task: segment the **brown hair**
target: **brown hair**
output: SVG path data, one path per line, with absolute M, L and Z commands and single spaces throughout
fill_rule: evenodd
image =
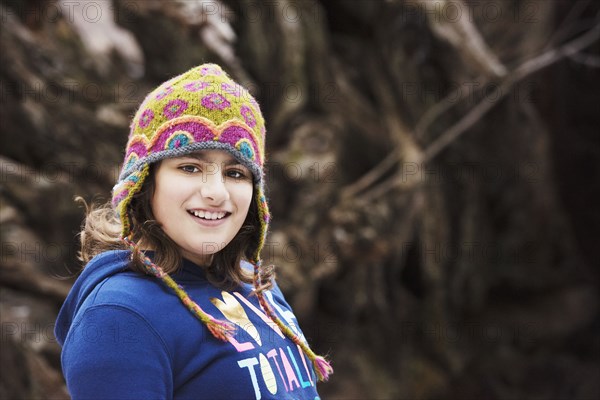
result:
M 169 274 L 179 269 L 182 264 L 182 258 L 177 244 L 165 233 L 152 213 L 151 202 L 155 188 L 154 172 L 160 163 L 150 165 L 150 173 L 139 192 L 133 197 L 129 209 L 132 225 L 132 240 L 142 247 L 154 250 L 153 261 Z M 241 259 L 249 259 L 256 249 L 252 237 L 258 233 L 260 224 L 255 196 L 253 196 L 245 221 L 233 240 L 224 248 L 215 254 L 210 265 L 204 266 L 207 278 L 213 285 L 225 290 L 233 289 L 241 283 L 252 283 L 252 271 L 246 271 L 241 268 Z M 130 249 L 121 239 L 121 224 L 110 202 L 105 204 L 88 206 L 82 198 L 76 198 L 86 206 L 86 217 L 80 233 L 81 248 L 79 258 L 86 264 L 96 255 L 109 250 L 122 249 Z M 134 271 L 145 274 L 147 273 L 142 261 L 143 254 L 139 251 L 133 251 L 130 267 Z M 260 291 L 270 288 L 273 275 L 273 267 L 261 270 L 261 279 L 265 284 L 260 286 Z

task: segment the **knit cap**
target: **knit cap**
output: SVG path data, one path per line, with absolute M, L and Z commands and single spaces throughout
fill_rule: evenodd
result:
M 312 361 L 319 379 L 326 380 L 332 369 L 324 358 L 316 355 L 291 329 L 280 320 L 262 294 L 260 253 L 265 243 L 270 216 L 264 190 L 265 134 L 265 122 L 258 104 L 246 89 L 235 82 L 216 64 L 202 64 L 165 82 L 150 93 L 143 101 L 132 121 L 123 165 L 118 181 L 113 189 L 112 202 L 122 226 L 122 239 L 134 252 L 137 245 L 130 240 L 132 225 L 130 205 L 133 196 L 140 191 L 149 173 L 150 165 L 161 160 L 181 156 L 202 150 L 226 150 L 252 172 L 260 228 L 253 235 L 253 255 L 248 261 L 254 265 L 254 286 L 259 302 L 266 313 L 291 340 L 298 344 Z M 186 307 L 203 322 L 215 337 L 227 341 L 235 328 L 228 322 L 216 319 L 201 309 L 173 279 L 147 257 L 142 258 L 148 273 L 155 275 L 174 291 Z
M 112 202 L 122 223 L 122 236 L 127 238 L 131 229 L 131 220 L 128 209 L 132 198 L 141 189 L 151 164 L 167 158 L 178 157 L 200 150 L 219 149 L 228 151 L 252 172 L 260 222 L 260 228 L 253 239 L 255 252 L 251 263 L 260 263 L 260 254 L 268 229 L 269 213 L 263 187 L 263 177 L 265 125 L 258 103 L 242 86 L 234 82 L 217 64 L 203 64 L 173 78 L 162 84 L 148 95 L 133 118 L 123 166 L 119 179 L 113 190 Z

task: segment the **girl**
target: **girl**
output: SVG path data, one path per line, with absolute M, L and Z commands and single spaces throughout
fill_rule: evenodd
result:
M 260 253 L 267 233 L 269 218 L 263 179 L 265 128 L 259 106 L 246 90 L 236 83 L 216 64 L 204 64 L 165 82 L 147 96 L 133 119 L 122 172 L 113 190 L 112 204 L 89 212 L 81 236 L 81 257 L 87 264 L 75 283 L 58 316 L 55 334 L 62 347 L 62 368 L 72 398 L 134 399 L 317 399 L 316 381 L 327 379 L 333 371 L 326 360 L 312 352 L 299 328 L 295 317 L 274 280 L 271 269 L 261 267 Z

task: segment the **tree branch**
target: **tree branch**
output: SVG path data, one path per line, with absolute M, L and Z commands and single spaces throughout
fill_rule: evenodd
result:
M 428 0 L 415 0 L 418 5 L 426 11 L 430 27 L 435 35 L 453 46 L 467 63 L 482 74 L 496 78 L 505 76 L 507 72 L 505 67 L 494 53 L 488 46 L 474 23 L 468 18 L 459 18 L 455 20 L 450 20 L 445 12 L 434 13 L 428 12 L 427 8 L 433 4 L 438 9 L 445 10 L 449 3 L 448 0 L 437 1 L 434 3 Z M 451 5 L 461 10 L 469 7 L 460 0 L 452 0 Z
M 415 134 L 417 138 L 422 138 L 431 124 L 442 114 L 452 107 L 454 105 L 465 98 L 470 92 L 465 90 L 460 86 L 448 94 L 440 101 L 428 109 L 419 120 L 415 127 Z M 480 87 L 485 87 L 489 80 L 483 76 L 480 76 L 475 79 L 476 82 L 481 82 Z
M 566 57 L 570 57 L 577 54 L 582 50 L 600 38 L 600 23 L 581 36 L 558 48 L 550 50 L 521 64 L 499 84 L 493 92 L 493 97 L 499 100 L 505 97 L 516 83 L 528 76 Z M 374 183 L 399 160 L 399 151 L 395 148 L 378 164 L 355 182 L 342 190 L 342 198 L 348 198 L 370 188 L 370 192 L 359 197 L 358 201 L 372 201 L 395 189 L 401 188 L 407 190 L 415 188 L 417 182 L 409 181 L 402 181 L 398 176 L 398 172 L 386 180 L 373 187 Z M 450 144 L 482 118 L 497 102 L 491 102 L 484 99 L 473 108 L 462 118 L 424 150 L 422 162 L 425 163 L 431 160 Z M 444 104 L 434 111 L 435 117 L 449 107 Z M 435 118 L 429 117 L 427 124 L 431 123 Z
M 600 38 L 600 23 L 593 28 L 578 38 L 556 49 L 550 50 L 523 63 L 512 72 L 493 92 L 494 98 L 501 99 L 505 97 L 514 84 L 533 73 L 538 71 L 564 58 L 574 55 Z M 450 144 L 482 118 L 497 102 L 490 102 L 486 100 L 482 100 L 459 121 L 445 132 L 429 146 L 424 150 L 424 161 L 427 162 L 437 155 Z
M 593 68 L 600 68 L 600 57 L 595 55 L 589 54 L 580 53 L 576 53 L 568 57 L 573 61 Z

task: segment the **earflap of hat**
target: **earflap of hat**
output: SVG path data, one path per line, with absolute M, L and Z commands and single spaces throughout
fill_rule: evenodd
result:
M 260 255 L 261 251 L 265 244 L 266 238 L 268 231 L 268 227 L 270 219 L 270 215 L 267 202 L 264 191 L 263 180 L 262 180 L 256 184 L 255 197 L 258 212 L 258 216 L 260 225 L 259 230 L 257 237 L 257 242 L 256 246 L 255 253 L 251 262 L 260 264 Z
M 127 237 L 131 231 L 131 220 L 128 211 L 129 206 L 134 195 L 139 192 L 146 178 L 149 174 L 150 168 L 149 164 L 145 164 L 130 174 L 124 179 L 119 182 L 113 189 L 113 195 L 112 204 L 122 225 L 121 237 Z

